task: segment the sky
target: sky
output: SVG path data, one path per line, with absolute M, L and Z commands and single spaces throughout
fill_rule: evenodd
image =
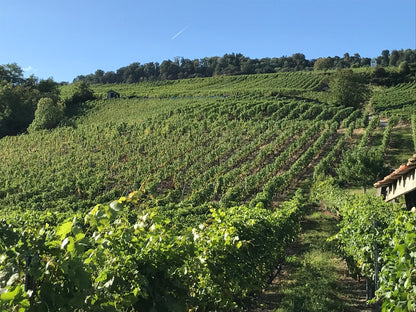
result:
M 240 53 L 251 58 L 290 56 L 295 53 L 303 53 L 307 59 L 357 53 L 364 57 L 375 57 L 381 55 L 382 50 L 416 49 L 416 0 L 238 0 L 113 0 L 0 0 L 0 64 L 16 63 L 24 70 L 25 78 L 33 74 L 40 79 L 53 78 L 56 82 L 66 81 L 71 82 L 77 76 L 93 73 L 97 70 L 112 71 L 135 62 L 143 64 L 181 57 L 192 59 L 216 56 L 222 56 L 227 53 Z

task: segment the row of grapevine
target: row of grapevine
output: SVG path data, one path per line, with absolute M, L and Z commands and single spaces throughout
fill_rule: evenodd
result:
M 323 126 L 323 122 L 317 122 L 291 144 L 286 146 L 274 160 L 273 162 L 260 167 L 261 169 L 254 174 L 246 178 L 242 184 L 233 184 L 235 185 L 227 190 L 227 191 L 221 199 L 221 204 L 226 206 L 242 200 L 262 185 L 280 170 L 283 164 L 285 164 L 290 157 L 293 156 L 302 151 L 307 142 L 313 141 L 319 133 Z
M 337 127 L 337 123 L 332 123 L 329 128 L 322 132 L 318 139 L 314 142 L 312 146 L 307 149 L 296 161 L 290 168 L 290 169 L 279 175 L 274 177 L 269 180 L 264 184 L 263 191 L 257 194 L 255 198 L 250 202 L 250 206 L 253 207 L 261 203 L 261 206 L 268 207 L 271 205 L 274 197 L 277 194 L 287 187 L 294 177 L 304 170 L 308 164 L 312 161 L 313 157 L 320 151 L 322 147 L 332 135 L 336 133 Z
M 394 126 L 396 126 L 399 120 L 397 117 L 393 116 L 388 121 L 385 130 L 384 129 L 381 145 L 379 146 L 381 153 L 382 151 L 383 155 L 388 145 L 392 130 L 393 130 Z
M 374 130 L 379 126 L 380 122 L 380 120 L 378 116 L 373 116 L 373 117 L 369 123 L 362 136 L 358 145 L 360 146 L 358 147 L 363 147 L 368 145 L 370 137 Z
M 204 311 L 237 309 L 249 298 L 263 289 L 277 261 L 283 258 L 286 245 L 293 240 L 299 229 L 299 219 L 303 202 L 302 195 L 298 194 L 291 200 L 282 204 L 279 210 L 273 212 L 258 207 L 250 208 L 243 206 L 226 209 L 211 209 L 204 222 L 195 227 L 179 228 L 151 210 L 134 213 L 140 202 L 140 196 L 137 192 L 113 202 L 109 206 L 98 205 L 84 216 L 77 214 L 73 219 L 51 226 L 39 224 L 35 226 L 28 220 L 15 219 L 0 223 L 1 230 L 0 243 L 0 273 L 5 284 L 0 284 L 0 308 L 4 311 L 72 311 L 76 310 L 103 311 L 155 310 L 162 311 L 186 311 L 190 309 Z
M 416 102 L 414 94 L 416 94 L 416 82 L 409 82 L 407 83 L 402 83 L 382 91 L 377 92 L 373 97 L 372 101 L 376 111 L 388 116 L 394 115 L 398 115 L 403 118 L 408 119 L 409 115 L 415 112 L 415 106 Z
M 412 128 L 412 135 L 414 148 L 414 152 L 416 152 L 416 114 L 412 114 L 411 120 Z
M 352 119 L 350 125 L 346 130 L 343 136 L 338 139 L 337 143 L 333 145 L 332 149 L 319 163 L 314 169 L 314 180 L 318 179 L 331 173 L 333 173 L 334 165 L 336 162 L 337 157 L 340 157 L 341 152 L 345 143 L 346 139 L 351 138 L 355 125 Z M 386 127 L 383 132 L 383 135 L 381 143 L 377 148 L 377 153 L 380 153 L 384 155 L 386 147 L 387 147 L 393 127 L 398 123 L 398 119 L 393 117 L 389 119 Z M 357 148 L 362 148 L 368 145 L 369 136 L 374 130 L 377 126 L 380 121 L 376 118 L 371 121 L 368 127 L 365 131 L 361 139 Z M 357 116 L 356 111 L 349 116 Z
M 145 193 L 150 205 L 189 199 L 197 203 L 220 200 L 235 184 L 245 189 L 239 198 L 244 202 L 249 202 L 254 194 L 260 191 L 263 183 L 284 166 L 288 168 L 297 158 L 306 141 L 314 142 L 318 134 L 314 131 L 304 132 L 318 120 L 329 120 L 335 116 L 339 122 L 348 113 L 349 109 L 340 110 L 317 103 L 270 97 L 266 101 L 253 96 L 230 97 L 189 99 L 122 99 L 118 102 L 97 100 L 97 105 L 85 116 L 79 117 L 74 128 L 70 127 L 57 129 L 52 132 L 45 131 L 14 138 L 4 138 L 0 143 L 2 149 L 0 170 L 2 175 L 11 179 L 0 181 L 0 204 L 7 210 L 13 211 L 56 209 L 69 213 L 80 209 L 84 211 L 97 202 L 104 203 L 131 190 L 139 189 Z M 278 161 L 272 171 L 270 166 L 276 157 Z
M 320 72 L 289 72 L 276 74 L 230 76 L 170 81 L 148 82 L 132 85 L 97 85 L 92 87 L 99 99 L 85 103 L 83 113 L 65 122 L 60 128 L 0 140 L 0 176 L 8 178 L 0 181 L 0 252 L 0 310 L 58 310 L 121 311 L 125 310 L 198 311 L 230 310 L 242 307 L 247 299 L 261 291 L 274 267 L 283 260 L 286 245 L 297 235 L 303 202 L 298 193 L 293 200 L 281 204 L 282 198 L 297 186 L 300 180 L 315 167 L 315 177 L 328 173 L 340 157 L 355 127 L 367 127 L 368 113 L 348 107 L 329 105 L 331 92 L 323 91 L 329 73 Z M 365 146 L 379 123 L 375 117 L 366 130 L 361 144 Z M 383 135 L 382 144 L 385 149 L 394 124 L 392 118 Z M 105 99 L 108 89 L 120 92 L 122 99 Z M 71 86 L 64 86 L 61 93 L 69 95 Z M 403 91 L 412 90 L 413 85 L 401 86 Z M 119 201 L 106 204 L 119 196 Z
M 288 72 L 286 73 L 280 73 L 252 75 L 228 76 L 167 81 L 145 82 L 134 84 L 116 84 L 94 85 L 94 90 L 97 95 L 102 98 L 106 98 L 106 92 L 111 89 L 115 90 L 125 97 L 154 98 L 200 96 L 231 95 L 240 95 L 244 93 L 248 93 L 259 92 L 263 94 L 268 93 L 272 90 L 315 90 L 326 76 L 322 73 L 308 72 Z M 64 97 L 68 97 L 71 92 L 72 85 L 63 87 L 62 92 Z
M 375 269 L 376 263 L 380 271 L 375 301 L 381 301 L 383 311 L 416 311 L 416 291 L 414 287 L 414 278 L 416 263 L 416 256 L 414 252 L 414 244 L 416 225 L 416 219 L 414 211 L 406 211 L 398 205 L 393 205 L 389 203 L 385 203 L 382 199 L 366 195 L 354 195 L 348 194 L 335 186 L 331 180 L 317 182 L 312 192 L 315 199 L 335 210 L 341 216 L 340 231 L 334 238 L 338 242 L 344 257 L 347 261 L 351 274 L 358 276 L 363 276 L 367 279 L 370 286 L 375 284 L 376 273 Z
M 342 152 L 346 139 L 351 138 L 354 128 L 354 123 L 350 123 L 350 126 L 346 130 L 344 134 L 337 141 L 333 146 L 330 152 L 324 157 L 321 160 L 314 168 L 313 176 L 315 180 L 319 178 L 328 174 L 334 170 L 334 165 L 337 159 L 341 155 L 338 155 Z

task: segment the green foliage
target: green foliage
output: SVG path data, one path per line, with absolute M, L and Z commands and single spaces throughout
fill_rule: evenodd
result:
M 227 310 L 244 305 L 245 300 L 262 289 L 273 266 L 283 258 L 284 247 L 296 234 L 302 201 L 297 195 L 293 201 L 278 205 L 324 158 L 327 165 L 337 163 L 343 150 L 352 143 L 354 126 L 367 123 L 367 115 L 352 107 L 334 106 L 329 103 L 328 92 L 319 92 L 319 87 L 327 75 L 319 72 L 288 72 L 273 74 L 150 82 L 133 85 L 64 86 L 61 91 L 70 104 L 66 114 L 74 127 L 59 127 L 50 131 L 37 131 L 16 137 L 6 137 L 0 140 L 0 175 L 7 178 L 0 181 L 0 216 L 8 220 L 1 224 L 0 247 L 6 258 L 1 258 L 1 288 L 8 289 L 3 309 L 10 310 L 21 301 L 23 309 L 28 302 L 40 311 L 49 310 L 141 310 L 181 311 L 194 308 L 201 310 Z M 44 81 L 35 93 L 36 104 L 40 96 L 54 99 L 54 82 Z M 33 277 L 36 285 L 33 295 L 15 287 L 22 284 L 24 271 Z M 124 95 L 119 99 L 104 99 L 109 87 Z M 109 201 L 137 189 L 133 196 L 108 205 Z M 82 94 L 90 95 L 89 89 L 100 98 L 81 103 Z M 12 94 L 21 87 L 9 85 L 7 91 Z M 31 264 L 25 269 L 25 256 L 31 256 Z M 339 128 L 348 127 L 344 136 Z
M 379 80 L 387 77 L 388 75 L 388 74 L 385 68 L 379 65 L 378 65 L 374 67 L 371 74 L 371 77 L 373 81 L 378 79 Z
M 389 88 L 384 88 L 379 91 L 373 95 L 372 102 L 377 113 L 381 113 L 385 116 L 390 116 L 395 115 L 400 117 L 404 119 L 409 119 L 409 117 L 416 112 L 415 109 L 416 100 L 414 96 L 416 89 L 416 82 L 412 81 L 414 82 L 401 83 Z
M 414 211 L 404 211 L 397 205 L 386 203 L 380 198 L 361 195 L 351 195 L 344 193 L 329 180 L 316 183 L 312 193 L 314 198 L 327 204 L 336 209 L 342 218 L 339 232 L 334 238 L 338 242 L 342 254 L 347 261 L 352 274 L 364 276 L 372 282 L 375 277 L 375 245 L 379 254 L 378 265 L 381 269 L 378 289 L 375 300 L 382 300 L 382 311 L 415 311 L 416 295 L 415 289 L 416 285 L 414 277 L 415 273 L 416 255 L 414 251 L 415 241 L 416 219 Z
M 378 116 L 373 116 L 360 141 L 357 147 L 356 147 L 343 152 L 342 159 L 336 169 L 339 181 L 348 183 L 350 185 L 363 187 L 365 193 L 367 186 L 374 184 L 379 179 L 386 174 L 384 154 L 388 144 L 393 127 L 397 124 L 398 119 L 391 116 L 383 133 L 381 144 L 377 146 L 369 146 L 370 136 L 379 125 L 380 123 Z
M 380 147 L 381 150 L 383 151 L 387 148 L 390 138 L 393 127 L 396 126 L 399 120 L 397 117 L 391 117 L 388 121 L 387 125 L 383 133 L 382 141 Z
M 51 79 L 51 78 L 44 80 L 40 80 L 36 87 L 39 92 L 41 92 L 43 97 L 47 97 L 53 99 L 54 102 L 58 102 L 60 99 L 60 93 L 59 84 Z
M 0 245 L 0 282 L 8 281 L 0 286 L 0 307 L 25 311 L 30 306 L 30 311 L 60 310 L 119 311 L 129 310 L 148 311 L 153 309 L 167 311 L 186 311 L 191 308 L 205 311 L 236 308 L 251 295 L 263 289 L 275 263 L 282 259 L 285 247 L 295 236 L 299 228 L 298 223 L 302 205 L 302 196 L 299 194 L 275 212 L 260 208 L 234 207 L 230 209 L 212 209 L 204 223 L 178 231 L 175 226 L 169 226 L 170 221 L 162 218 L 150 210 L 135 214 L 130 211 L 140 202 L 140 193 L 135 192 L 108 205 L 98 205 L 83 217 L 78 215 L 70 221 L 66 221 L 53 227 L 48 224 L 29 227 L 20 220 L 3 221 Z M 23 291 L 24 273 L 34 281 L 29 290 Z M 24 256 L 30 256 L 32 260 L 25 270 L 23 261 Z
M 340 207 L 341 211 L 342 220 L 340 224 L 340 232 L 336 235 L 336 239 L 342 247 L 342 251 L 348 260 L 351 272 L 374 280 L 374 243 L 376 240 L 380 252 L 386 246 L 387 242 L 383 236 L 383 231 L 394 218 L 394 211 L 392 206 L 383 202 L 381 198 L 361 195 L 354 195 L 344 202 L 344 206 Z
M 332 59 L 329 57 L 325 58 L 319 58 L 315 61 L 314 66 L 314 70 L 325 70 L 332 69 L 334 65 L 333 59 Z
M 349 108 L 338 109 L 314 100 L 269 96 L 270 89 L 282 83 L 288 86 L 297 84 L 306 90 L 314 89 L 322 77 L 314 73 L 286 73 L 275 75 L 244 76 L 188 80 L 177 82 L 155 84 L 153 89 L 147 84 L 148 89 L 131 85 L 119 93 L 129 96 L 135 92 L 148 92 L 148 96 L 116 99 L 87 101 L 82 107 L 92 107 L 84 115 L 72 120 L 76 128 L 60 127 L 50 132 L 40 132 L 0 141 L 0 147 L 3 151 L 1 158 L 4 165 L 0 167 L 1 175 L 14 177 L 0 185 L 0 196 L 1 214 L 14 210 L 20 211 L 28 209 L 38 211 L 49 209 L 68 213 L 79 210 L 85 211 L 95 203 L 104 203 L 130 190 L 141 189 L 144 194 L 143 202 L 152 207 L 169 203 L 177 204 L 184 200 L 198 206 L 211 201 L 218 201 L 225 207 L 249 203 L 263 191 L 263 186 L 267 184 L 266 190 L 270 196 L 269 202 L 273 204 L 285 189 L 296 185 L 298 179 L 318 154 L 326 152 L 326 147 L 336 135 L 336 126 L 354 112 Z M 205 96 L 210 89 L 219 94 L 229 92 L 234 96 Z M 167 97 L 174 92 L 180 94 L 191 94 L 195 92 L 197 96 Z M 280 178 L 275 177 L 294 166 L 292 170 Z M 275 188 L 278 179 L 284 182 L 279 188 Z M 99 95 L 105 90 L 98 86 Z M 73 90 L 62 92 L 69 96 Z
M 411 118 L 412 127 L 412 131 L 413 145 L 414 151 L 416 154 L 416 114 L 413 114 Z
M 149 81 L 133 84 L 110 84 L 90 85 L 94 92 L 99 98 L 106 98 L 107 91 L 111 89 L 119 93 L 124 97 L 153 98 L 161 98 L 174 97 L 178 99 L 182 97 L 213 96 L 239 96 L 246 95 L 269 96 L 298 94 L 304 91 L 318 89 L 322 80 L 326 79 L 325 75 L 321 73 L 309 72 L 282 72 L 280 73 L 213 77 L 201 79 L 202 78 L 195 78 L 183 80 L 157 81 Z M 74 87 L 78 84 L 71 84 L 61 88 L 64 98 L 70 98 L 74 92 Z
M 0 66 L 0 138 L 7 135 L 14 135 L 22 133 L 26 131 L 28 127 L 33 121 L 38 100 L 44 97 L 48 97 L 57 101 L 59 97 L 59 90 L 57 84 L 51 79 L 38 81 L 33 77 L 26 79 L 22 79 L 23 70 L 14 63 L 9 65 Z
M 372 120 L 371 118 L 370 122 L 363 122 L 365 126 L 366 123 L 367 125 L 367 126 L 364 133 L 359 142 L 358 147 L 361 148 L 368 146 L 370 139 L 370 138 L 374 131 L 380 124 L 380 118 L 377 116 L 372 116 Z M 368 114 L 364 117 L 366 117 L 370 120 L 370 116 Z
M 75 89 L 72 94 L 69 98 L 65 99 L 65 104 L 66 108 L 65 112 L 68 117 L 72 117 L 83 112 L 82 104 L 88 101 L 94 100 L 95 98 L 94 94 L 89 84 L 84 81 L 82 81 L 75 84 Z
M 330 80 L 329 85 L 333 103 L 344 106 L 357 108 L 361 107 L 364 102 L 368 99 L 369 93 L 369 89 L 364 83 L 361 76 L 355 73 L 351 70 L 344 69 L 346 70 L 337 70 L 333 75 Z
M 20 86 L 22 85 L 15 86 L 11 84 L 0 83 L 0 137 L 7 135 L 13 135 L 25 131 L 34 118 L 34 112 L 36 108 L 37 92 L 30 87 Z
M 399 67 L 399 71 L 401 74 L 405 74 L 405 75 L 410 73 L 410 69 L 409 65 L 407 61 L 404 61 L 400 63 Z
M 332 148 L 325 157 L 323 157 L 319 163 L 315 167 L 313 176 L 315 180 L 319 179 L 323 176 L 333 173 L 334 167 L 333 169 L 333 164 L 337 162 L 337 160 L 340 156 L 342 150 L 346 140 L 350 138 L 352 134 L 354 127 L 354 123 L 350 119 L 352 118 L 348 118 L 343 120 L 346 122 L 351 122 L 349 128 L 345 131 L 344 135 L 339 138 L 336 144 L 334 144 Z M 356 115 L 357 110 L 348 117 L 356 117 L 357 113 Z
M 16 64 L 18 63 L 9 63 L 11 64 L 0 65 L 0 82 L 6 81 L 4 82 L 15 84 L 19 84 L 23 82 L 24 81 L 23 76 L 23 70 Z
M 59 103 L 55 103 L 51 98 L 41 98 L 38 102 L 37 106 L 37 110 L 35 112 L 35 117 L 28 129 L 29 132 L 38 130 L 47 129 L 51 129 L 57 126 L 63 117 L 63 107 Z
M 416 217 L 414 211 L 402 211 L 389 226 L 387 230 L 389 239 L 389 245 L 383 252 L 382 260 L 384 264 L 380 274 L 380 287 L 377 293 L 378 297 L 383 303 L 382 307 L 384 311 L 415 311 L 416 307 L 416 283 L 415 279 L 416 257 L 415 249 L 416 229 Z
M 361 68 L 365 70 L 370 66 L 371 59 L 367 57 L 362 57 L 357 53 L 351 56 L 345 52 L 343 59 L 337 56 L 308 60 L 303 53 L 296 53 L 290 56 L 256 59 L 251 59 L 239 53 L 232 53 L 221 56 L 207 57 L 192 60 L 183 58 L 176 58 L 173 60 L 164 60 L 161 64 L 154 62 L 143 64 L 136 62 L 113 71 L 104 72 L 101 68 L 86 76 L 82 75 L 75 77 L 74 82 L 84 81 L 89 83 L 98 84 L 121 83 L 137 83 L 141 82 L 203 77 L 209 77 L 223 75 L 239 75 L 301 71 L 320 70 L 347 68 Z M 401 61 L 413 62 L 416 58 L 416 50 L 407 49 L 405 50 L 393 50 L 391 53 L 387 50 L 382 51 L 382 55 L 377 58 L 378 63 L 384 66 L 390 65 L 397 66 Z
M 339 180 L 349 183 L 351 185 L 361 186 L 365 190 L 367 186 L 372 185 L 383 173 L 383 168 L 384 160 L 383 155 L 378 147 L 359 147 L 361 148 L 352 149 L 344 153 L 342 160 L 336 170 Z

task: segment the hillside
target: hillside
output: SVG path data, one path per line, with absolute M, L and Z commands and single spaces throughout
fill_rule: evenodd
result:
M 68 211 L 86 210 L 96 203 L 104 203 L 133 190 L 141 189 L 149 205 L 187 200 L 195 204 L 214 201 L 248 203 L 261 193 L 265 184 L 283 173 L 286 178 L 282 190 L 297 181 L 311 162 L 324 157 L 341 136 L 341 128 L 362 127 L 366 122 L 353 123 L 363 117 L 363 112 L 328 104 L 327 92 L 318 90 L 328 73 L 294 72 L 277 74 L 221 77 L 158 82 L 133 85 L 94 85 L 94 91 L 100 98 L 105 98 L 107 90 L 113 89 L 122 95 L 122 99 L 100 99 L 86 103 L 85 115 L 76 117 L 72 123 L 74 127 L 61 127 L 54 130 L 5 138 L 0 141 L 1 157 L 1 176 L 9 178 L 1 180 L 0 199 L 1 211 L 53 210 Z M 412 108 L 412 96 L 415 84 L 411 83 L 406 86 L 400 85 L 375 94 L 373 100 L 376 112 L 400 111 L 399 104 Z M 63 97 L 71 92 L 71 86 L 66 86 L 62 91 Z M 384 98 L 395 100 L 399 95 L 400 101 L 392 105 Z M 276 190 L 272 200 L 281 192 Z
M 410 118 L 415 112 L 416 83 L 408 82 L 390 86 L 371 86 L 373 93 L 367 110 L 333 104 L 326 86 L 331 72 L 292 72 L 243 76 L 227 76 L 134 84 L 92 85 L 98 99 L 83 104 L 79 114 L 66 121 L 65 125 L 50 131 L 40 131 L 0 139 L 0 215 L 3 228 L 29 228 L 27 241 L 19 241 L 20 254 L 29 249 L 31 258 L 42 245 L 38 261 L 48 264 L 51 256 L 77 268 L 83 272 L 81 283 L 89 292 L 84 294 L 77 285 L 70 296 L 80 296 L 91 304 L 104 298 L 99 307 L 119 306 L 126 309 L 133 304 L 168 304 L 164 300 L 171 300 L 182 306 L 205 306 L 207 310 L 217 307 L 229 309 L 240 304 L 242 299 L 262 289 L 271 266 L 284 256 L 285 244 L 297 236 L 300 210 L 305 201 L 296 189 L 308 185 L 318 175 L 333 173 L 345 150 L 360 144 L 382 146 L 393 168 L 403 159 L 395 158 L 388 138 L 411 132 Z M 231 281 L 228 287 L 215 279 L 215 270 L 208 266 L 200 270 L 206 258 L 223 264 L 230 260 L 229 271 L 220 273 L 227 276 L 239 276 L 232 268 L 233 263 L 241 263 L 241 273 L 251 268 L 261 268 L 262 273 L 250 275 L 237 293 L 222 293 L 221 289 L 237 287 L 242 280 Z M 124 241 L 127 235 L 135 236 L 141 224 L 167 245 L 154 246 L 143 239 L 140 251 L 134 246 L 114 248 L 117 240 Z M 114 280 L 113 265 L 125 273 L 126 279 L 137 279 L 140 285 L 126 290 L 109 290 Z M 146 263 L 144 277 L 130 271 L 130 258 L 146 249 L 150 248 L 139 262 Z M 180 238 L 189 235 L 197 243 L 197 237 L 207 237 L 206 245 L 178 245 Z M 380 126 L 378 114 L 368 121 L 368 110 L 396 121 L 385 128 Z M 156 283 L 153 259 L 160 270 L 175 277 L 165 284 L 166 276 Z M 66 299 L 65 290 L 55 296 L 70 307 L 82 307 L 82 303 Z M 59 280 L 72 281 L 64 268 L 43 279 L 57 276 Z M 114 246 L 105 251 L 90 252 L 94 243 Z M 121 99 L 105 99 L 108 90 L 115 90 L 121 94 Z M 160 287 L 170 294 L 161 299 L 150 291 Z M 120 254 L 131 256 L 122 259 L 114 258 L 113 264 L 105 265 L 105 258 Z M 189 289 L 191 303 L 174 301 Z M 264 248 L 251 250 L 249 245 L 257 239 L 264 242 Z M 70 97 L 73 85 L 62 87 L 61 96 Z M 181 263 L 190 252 L 198 262 Z M 182 269 L 174 272 L 166 265 L 172 261 Z M 25 265 L 18 255 L 10 256 L 21 267 Z M 272 239 L 263 233 L 272 228 L 276 236 Z M 41 296 L 45 296 L 55 282 L 51 280 Z M 107 270 L 90 280 L 100 266 Z M 131 293 L 142 301 L 137 302 L 124 296 Z M 119 205 L 129 211 L 121 218 Z M 179 289 L 174 280 L 187 280 Z M 5 234 L 10 241 L 17 242 L 15 235 Z M 42 232 L 33 244 L 30 236 Z M 121 197 L 118 204 L 105 205 Z M 219 298 L 216 306 L 211 303 L 212 298 Z M 251 223 L 259 225 L 255 230 L 249 227 Z M 100 297 L 90 295 L 99 289 Z M 207 286 L 207 293 L 196 290 Z M 188 285 L 187 273 L 194 284 Z M 81 263 L 93 266 L 81 269 Z M 249 251 L 243 255 L 238 254 L 245 248 Z M 253 253 L 260 256 L 251 262 Z M 87 236 L 98 233 L 87 242 Z M 207 254 L 197 250 L 211 250 Z M 155 260 L 148 255 L 160 257 Z M 169 293 L 172 286 L 176 292 Z
M 312 91 L 325 76 L 311 73 L 293 73 L 283 75 L 271 75 L 224 77 L 132 85 L 94 86 L 96 94 L 103 95 L 110 88 L 122 93 L 123 99 L 99 100 L 87 104 L 92 107 L 85 115 L 77 118 L 74 127 L 65 127 L 38 133 L 5 138 L 1 141 L 2 175 L 14 178 L 3 182 L 1 205 L 15 211 L 18 206 L 22 211 L 51 209 L 64 211 L 90 208 L 94 203 L 104 203 L 132 190 L 141 189 L 149 201 L 180 202 L 183 198 L 199 203 L 220 199 L 233 187 L 247 187 L 247 192 L 237 201 L 248 202 L 262 190 L 262 185 L 284 168 L 289 169 L 303 153 L 306 145 L 312 143 L 324 133 L 325 125 L 333 124 L 337 109 L 314 100 L 273 95 L 283 88 L 290 88 L 289 94 L 299 89 L 298 93 Z M 352 112 L 346 108 L 344 115 L 336 117 L 340 121 Z

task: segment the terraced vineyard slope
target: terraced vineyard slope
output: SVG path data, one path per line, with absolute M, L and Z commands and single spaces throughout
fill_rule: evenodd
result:
M 98 99 L 84 103 L 75 115 L 55 130 L 34 132 L 0 140 L 0 269 L 4 283 L 0 285 L 0 308 L 40 311 L 53 310 L 127 311 L 132 310 L 189 311 L 229 310 L 242 306 L 265 287 L 276 266 L 284 260 L 286 247 L 297 235 L 306 196 L 298 188 L 301 183 L 332 172 L 342 157 L 342 151 L 356 144 L 369 144 L 379 123 L 376 116 L 368 125 L 368 112 L 332 102 L 325 86 L 330 72 L 295 72 L 244 76 L 231 76 L 145 83 L 134 85 L 94 85 L 93 89 Z M 121 93 L 121 99 L 106 99 L 106 92 L 111 89 Z M 73 85 L 62 88 L 62 97 L 70 97 Z M 364 127 L 368 129 L 361 138 L 355 136 L 355 129 Z M 390 125 L 383 144 L 384 150 L 394 125 Z M 374 103 L 385 103 L 380 94 Z M 382 104 L 375 107 L 382 110 Z

